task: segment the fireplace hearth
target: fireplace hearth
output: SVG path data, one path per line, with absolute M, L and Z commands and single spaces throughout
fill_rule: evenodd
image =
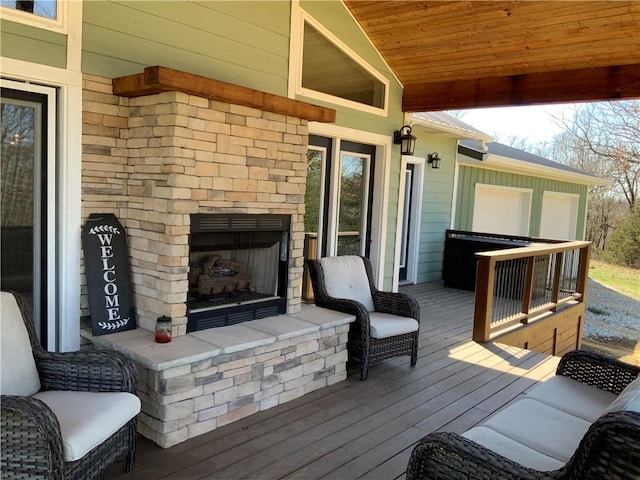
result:
M 230 325 L 286 313 L 289 252 L 290 216 L 269 214 L 192 214 L 191 219 L 191 229 L 189 247 L 189 288 L 187 298 L 187 332 Z

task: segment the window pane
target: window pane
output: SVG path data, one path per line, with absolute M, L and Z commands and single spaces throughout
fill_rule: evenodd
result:
M 302 87 L 378 108 L 384 108 L 385 85 L 311 26 L 305 22 L 303 56 Z
M 0 0 L 0 4 L 1 6 L 26 12 L 35 14 L 36 15 L 51 19 L 57 19 L 57 0 Z
M 343 154 L 341 160 L 340 192 L 339 205 L 338 234 L 338 240 L 337 255 L 361 255 L 361 241 L 365 236 L 363 230 L 363 220 L 366 216 L 365 206 L 366 196 L 365 174 L 366 162 L 365 158 L 351 155 Z

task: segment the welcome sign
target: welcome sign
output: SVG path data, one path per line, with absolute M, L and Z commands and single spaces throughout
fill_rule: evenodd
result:
M 134 329 L 136 328 L 135 314 L 131 284 L 129 260 L 125 230 L 113 214 L 91 214 L 83 228 L 82 235 L 85 266 L 91 315 L 92 333 L 96 336 Z

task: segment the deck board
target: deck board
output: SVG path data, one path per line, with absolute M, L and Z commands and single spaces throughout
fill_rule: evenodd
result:
M 348 380 L 308 394 L 293 401 L 253 415 L 168 449 L 161 449 L 143 437 L 139 439 L 135 471 L 129 474 L 123 473 L 123 463 L 115 464 L 104 477 L 111 480 L 205 479 L 209 480 L 240 479 L 263 480 L 280 479 L 297 480 L 402 479 L 412 448 L 419 439 L 433 431 L 464 432 L 515 399 L 537 382 L 554 374 L 558 358 L 493 343 L 481 345 L 471 341 L 474 293 L 441 287 L 439 282 L 402 287 L 402 291 L 415 296 L 421 308 L 421 325 L 418 365 L 410 369 L 408 358 L 392 359 L 372 367 L 367 381 L 359 382 L 359 369 L 350 369 Z

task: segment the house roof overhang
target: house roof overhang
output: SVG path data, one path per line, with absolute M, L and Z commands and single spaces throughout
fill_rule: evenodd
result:
M 640 98 L 640 2 L 636 1 L 432 1 L 342 0 L 403 85 L 403 112 L 429 111 L 494 106 L 554 103 Z
M 511 158 L 488 153 L 484 161 L 459 153 L 457 157 L 458 164 L 467 166 L 523 175 L 527 175 L 551 179 L 561 181 L 586 185 L 612 185 L 612 181 L 584 173 L 567 171 L 547 166 L 532 164 L 528 162 Z

